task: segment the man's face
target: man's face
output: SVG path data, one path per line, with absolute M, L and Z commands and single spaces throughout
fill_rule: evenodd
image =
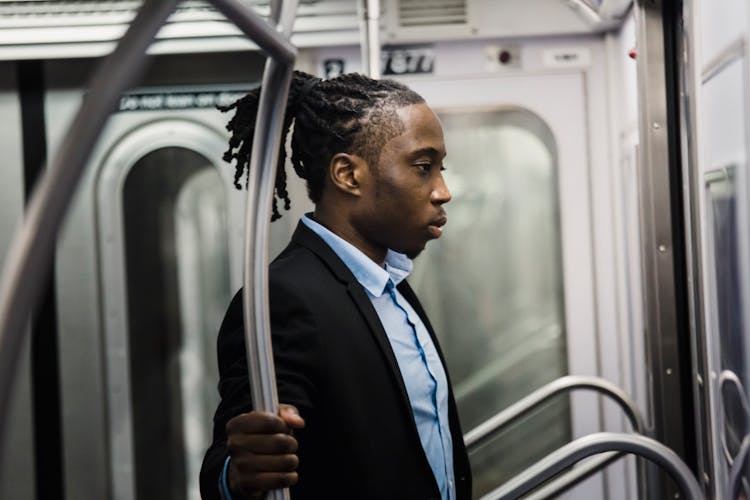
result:
M 452 198 L 443 178 L 443 160 L 446 154 L 442 127 L 437 117 L 427 104 L 421 103 L 400 107 L 398 114 L 403 123 L 405 132 L 387 141 L 382 150 L 377 166 L 369 169 L 369 173 L 362 184 L 362 210 L 358 219 L 358 231 L 372 243 L 383 248 L 389 248 L 413 258 L 421 252 L 429 240 L 439 237 L 447 220 L 443 205 Z

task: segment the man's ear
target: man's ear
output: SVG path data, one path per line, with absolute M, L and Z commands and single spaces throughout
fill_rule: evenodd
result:
M 329 171 L 332 182 L 335 188 L 343 192 L 357 196 L 361 195 L 361 183 L 367 169 L 366 161 L 362 157 L 346 153 L 337 153 L 332 158 L 329 165 Z

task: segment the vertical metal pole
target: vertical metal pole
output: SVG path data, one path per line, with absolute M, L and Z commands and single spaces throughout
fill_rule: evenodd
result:
M 380 0 L 359 0 L 358 7 L 361 19 L 361 46 L 362 68 L 365 73 L 371 78 L 378 79 L 381 77 L 380 64 L 380 33 L 379 29 L 380 17 Z
M 35 188 L 26 212 L 24 221 L 8 250 L 0 283 L 0 449 L 2 449 L 11 390 L 15 380 L 17 363 L 27 321 L 47 276 L 55 251 L 55 244 L 63 219 L 82 174 L 90 153 L 109 115 L 125 90 L 137 81 L 145 64 L 145 51 L 176 4 L 177 0 L 154 0 L 144 2 L 135 19 L 112 54 L 98 67 L 85 98 L 53 160 Z
M 272 200 L 284 118 L 294 62 L 279 62 L 269 56 L 264 74 L 253 142 L 254 145 L 249 166 L 244 265 L 244 287 L 243 300 L 246 350 L 248 371 L 254 410 L 277 413 L 279 408 L 270 331 L 270 314 L 268 294 L 269 235 Z M 297 0 L 288 1 L 279 9 L 278 0 L 271 5 L 272 23 L 278 23 L 278 29 L 286 36 L 290 36 Z M 288 489 L 270 491 L 267 498 L 276 500 L 286 500 L 290 499 Z

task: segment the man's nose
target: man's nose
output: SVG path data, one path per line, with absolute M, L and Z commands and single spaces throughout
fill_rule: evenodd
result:
M 441 175 L 438 180 L 438 182 L 431 194 L 431 203 L 443 204 L 450 201 L 452 196 L 446 184 L 443 176 Z

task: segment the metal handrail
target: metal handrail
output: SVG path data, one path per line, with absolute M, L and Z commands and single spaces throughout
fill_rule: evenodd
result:
M 659 465 L 669 473 L 683 493 L 686 500 L 706 500 L 699 485 L 689 469 L 676 453 L 661 443 L 650 438 L 636 434 L 596 433 L 576 440 L 560 448 L 539 461 L 509 481 L 484 496 L 479 500 L 514 500 L 528 493 L 546 481 L 550 480 L 564 470 L 585 458 L 596 454 L 615 451 L 635 454 Z
M 281 0 L 272 0 L 271 15 L 268 22 L 255 12 L 237 0 L 210 0 L 210 2 L 240 29 L 249 38 L 271 59 L 291 66 L 296 62 L 297 50 L 289 41 L 297 4 L 297 0 L 287 0 L 281 5 Z M 275 163 L 272 167 L 275 171 Z
M 645 423 L 644 419 L 634 402 L 618 387 L 606 380 L 598 377 L 569 375 L 557 379 L 540 388 L 492 417 L 465 434 L 464 439 L 466 447 L 470 450 L 481 445 L 493 434 L 547 401 L 555 395 L 576 389 L 589 389 L 610 397 L 623 409 L 633 428 L 638 433 L 643 433 L 645 429 Z
M 550 481 L 534 491 L 525 498 L 525 500 L 545 500 L 550 498 L 554 498 L 597 473 L 612 463 L 623 457 L 625 454 L 621 452 L 609 452 L 602 453 L 595 457 Z M 644 499 L 644 495 L 639 495 L 640 500 Z
M 177 4 L 177 0 L 152 0 L 144 2 L 135 19 L 112 54 L 101 63 L 94 74 L 87 94 L 55 156 L 35 187 L 27 206 L 23 223 L 14 237 L 5 259 L 0 287 L 0 449 L 3 448 L 11 390 L 15 384 L 18 363 L 28 320 L 33 307 L 37 304 L 53 259 L 57 237 L 65 214 L 84 170 L 84 166 L 110 112 L 114 110 L 123 92 L 137 81 L 144 68 L 146 50 L 162 25 Z
M 145 51 L 177 4 L 177 0 L 146 0 L 116 48 L 97 68 L 87 94 L 55 156 L 35 187 L 22 224 L 9 247 L 0 281 L 0 450 L 4 445 L 10 396 L 15 383 L 18 362 L 29 316 L 38 300 L 52 261 L 60 228 L 87 161 L 109 115 L 125 90 L 137 81 L 145 66 Z M 269 54 L 260 106 L 255 146 L 250 171 L 261 178 L 259 182 L 251 177 L 250 184 L 256 183 L 259 189 L 248 189 L 249 206 L 257 206 L 260 213 L 253 214 L 261 224 L 248 222 L 247 231 L 256 234 L 252 240 L 260 249 L 245 248 L 256 257 L 245 259 L 256 263 L 246 274 L 246 281 L 262 285 L 249 287 L 251 298 L 258 291 L 255 307 L 258 335 L 246 320 L 248 335 L 261 344 L 269 344 L 268 317 L 267 286 L 268 224 L 270 205 L 283 112 L 287 97 L 291 71 L 297 51 L 288 41 L 297 1 L 291 0 L 281 9 L 278 0 L 274 0 L 274 23 L 281 21 L 281 32 L 276 31 L 254 12 L 235 0 L 213 0 L 214 5 Z M 275 384 L 272 377 L 270 390 L 275 400 Z M 267 406 L 264 399 L 256 400 L 256 404 Z M 245 312 L 247 320 L 248 309 L 246 301 Z
M 249 382 L 254 410 L 277 414 L 279 406 L 270 330 L 270 312 L 268 292 L 269 241 L 273 194 L 286 107 L 296 53 L 292 47 L 293 52 L 285 55 L 287 59 L 269 57 L 266 62 L 260 94 L 253 141 L 253 146 L 249 166 L 245 222 L 243 292 L 243 317 Z M 278 31 L 286 41 L 291 33 L 298 0 L 289 0 L 282 4 L 280 0 L 272 0 L 269 20 L 277 26 Z M 270 491 L 265 498 L 276 500 L 289 500 L 290 496 L 287 488 Z M 235 11 L 225 11 L 233 15 L 247 11 L 237 5 Z M 232 2 L 217 0 L 215 5 L 223 7 Z
M 469 451 L 480 446 L 492 435 L 560 393 L 577 389 L 590 389 L 610 397 L 622 408 L 629 419 L 634 431 L 642 435 L 645 429 L 645 421 L 634 402 L 621 389 L 605 379 L 591 376 L 564 376 L 549 383 L 487 420 L 464 435 L 464 441 Z M 546 496 L 539 496 L 536 498 L 545 498 L 562 492 L 574 486 L 610 464 L 622 456 L 620 452 L 598 457 L 562 475 L 547 485 L 542 490 Z M 638 488 L 640 497 L 644 497 L 644 481 L 646 476 L 643 464 L 638 463 Z
M 248 373 L 254 410 L 278 413 L 278 399 L 270 329 L 270 312 L 268 292 L 269 238 L 273 193 L 287 101 L 292 75 L 294 59 L 282 62 L 270 57 L 266 63 L 261 90 L 253 141 L 253 147 L 249 165 L 246 216 L 243 292 L 243 314 Z M 297 0 L 291 0 L 282 5 L 276 0 L 271 4 L 271 20 L 278 24 L 279 31 L 287 38 L 291 33 Z M 289 493 L 287 488 L 270 492 L 267 498 L 289 500 Z
M 743 439 L 740 448 L 731 465 L 729 473 L 729 480 L 727 486 L 727 498 L 732 499 L 737 498 L 736 494 L 738 493 L 742 479 L 742 473 L 750 451 L 750 436 L 746 435 Z

